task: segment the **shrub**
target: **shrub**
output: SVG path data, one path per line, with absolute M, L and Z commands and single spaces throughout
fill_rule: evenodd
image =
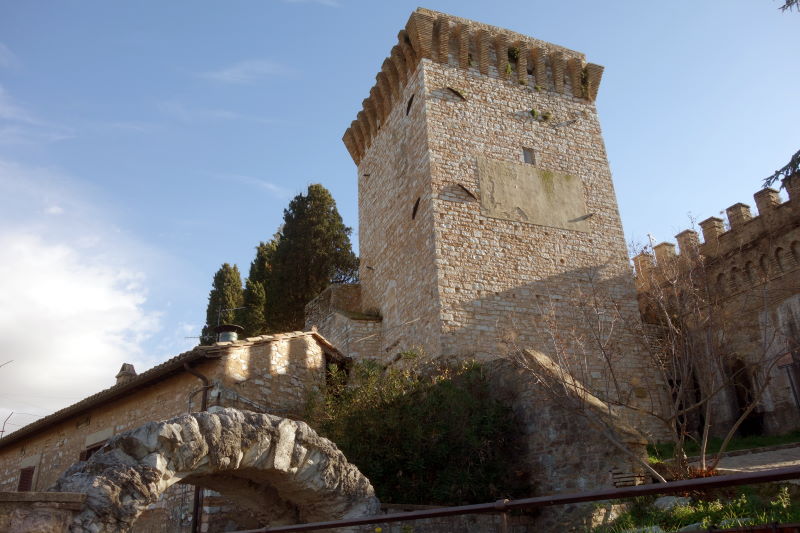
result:
M 309 406 L 309 420 L 322 435 L 334 441 L 343 452 L 371 481 L 381 502 L 449 505 L 481 502 L 504 497 L 519 497 L 530 493 L 527 477 L 516 472 L 514 466 L 520 455 L 520 448 L 514 436 L 520 434 L 510 407 L 492 398 L 487 381 L 479 365 L 471 363 L 456 367 L 424 365 L 415 357 L 403 357 L 413 367 L 404 369 L 385 369 L 372 361 L 356 364 L 348 376 L 338 368 L 330 368 L 328 391 Z

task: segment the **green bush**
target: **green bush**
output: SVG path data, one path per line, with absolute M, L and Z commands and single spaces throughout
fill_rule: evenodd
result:
M 518 497 L 530 494 L 526 476 L 516 472 L 515 465 L 519 464 L 520 450 L 514 437 L 520 434 L 510 407 L 492 398 L 487 381 L 479 365 L 471 363 L 455 368 L 442 366 L 424 366 L 413 353 L 402 356 L 412 369 L 385 369 L 375 363 L 366 362 L 355 365 L 348 376 L 340 368 L 330 367 L 328 391 L 309 406 L 309 421 L 324 436 L 334 441 L 347 457 L 370 479 L 381 501 L 391 503 L 452 505 L 487 501 L 503 497 Z

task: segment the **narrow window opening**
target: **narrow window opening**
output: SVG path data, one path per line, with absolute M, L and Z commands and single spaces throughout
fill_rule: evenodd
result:
M 523 153 L 523 159 L 524 163 L 529 164 L 535 164 L 535 157 L 534 150 L 529 148 L 524 148 L 522 149 Z
M 27 467 L 21 469 L 17 491 L 20 492 L 26 492 L 32 490 L 33 482 L 33 476 L 35 471 L 35 467 Z
M 451 87 L 447 87 L 448 90 L 457 97 L 463 101 L 466 100 L 466 99 L 461 92 Z
M 406 116 L 408 116 L 410 112 L 411 107 L 413 103 L 414 97 L 414 95 L 412 94 L 408 101 L 406 109 Z
M 775 252 L 775 260 L 778 270 L 779 271 L 783 271 L 785 267 L 784 252 L 783 248 L 778 248 Z
M 717 291 L 719 295 L 724 295 L 726 291 L 725 279 L 725 275 L 721 272 L 717 277 L 716 283 L 717 287 Z
M 754 272 L 754 267 L 752 262 L 747 262 L 745 266 L 745 278 L 746 282 L 752 283 L 754 281 L 753 270 Z
M 92 445 L 86 448 L 81 452 L 79 456 L 79 460 L 86 461 L 93 455 L 98 451 L 105 445 L 106 441 L 102 441 L 102 442 Z
M 412 220 L 414 220 L 418 211 L 419 206 L 421 198 L 419 197 L 418 197 L 415 202 L 412 211 Z
M 457 184 L 463 191 L 471 197 L 476 200 L 478 199 L 476 195 L 472 191 L 462 184 L 458 183 L 460 184 Z

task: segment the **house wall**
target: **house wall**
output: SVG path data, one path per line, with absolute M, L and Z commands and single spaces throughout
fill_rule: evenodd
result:
M 16 490 L 20 466 L 36 466 L 32 490 L 43 491 L 52 485 L 64 470 L 78 460 L 81 452 L 89 446 L 109 439 L 116 434 L 138 426 L 150 420 L 158 420 L 171 417 L 189 410 L 199 410 L 200 396 L 196 394 L 190 404 L 189 395 L 201 386 L 201 381 L 186 372 L 143 388 L 126 397 L 90 409 L 80 415 L 52 425 L 44 431 L 0 449 L 0 490 Z M 197 366 L 198 371 L 215 378 L 219 373 L 214 362 L 207 362 Z

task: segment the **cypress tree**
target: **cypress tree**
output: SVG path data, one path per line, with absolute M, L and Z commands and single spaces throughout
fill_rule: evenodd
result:
M 265 315 L 266 307 L 266 297 L 264 288 L 261 283 L 250 278 L 248 278 L 245 283 L 244 295 L 243 300 L 245 309 L 242 310 L 242 322 L 241 324 L 244 328 L 244 335 L 250 337 L 260 335 L 267 332 L 267 327 Z
M 256 249 L 256 255 L 250 266 L 249 275 L 245 283 L 244 296 L 244 308 L 241 313 L 242 325 L 245 329 L 245 336 L 257 336 L 268 332 L 266 320 L 266 298 L 265 289 L 267 285 L 272 267 L 272 256 L 276 248 L 279 236 L 277 233 L 269 242 L 260 242 Z
M 272 268 L 266 285 L 267 323 L 271 331 L 286 331 L 299 330 L 304 327 L 304 306 L 331 283 L 351 282 L 357 280 L 358 260 L 352 250 L 349 237 L 352 229 L 344 225 L 331 193 L 320 184 L 309 185 L 307 193 L 296 196 L 284 211 L 284 223 L 271 259 Z
M 277 244 L 280 237 L 280 229 L 269 242 L 260 242 L 256 249 L 256 256 L 250 265 L 248 279 L 261 284 L 266 287 L 272 267 L 272 257 L 277 247 Z
M 201 339 L 203 344 L 212 344 L 215 340 L 212 328 L 219 324 L 235 324 L 241 315 L 235 309 L 243 306 L 243 294 L 241 277 L 237 266 L 224 263 L 214 276 L 208 302 L 206 317 L 206 324 L 203 329 Z

